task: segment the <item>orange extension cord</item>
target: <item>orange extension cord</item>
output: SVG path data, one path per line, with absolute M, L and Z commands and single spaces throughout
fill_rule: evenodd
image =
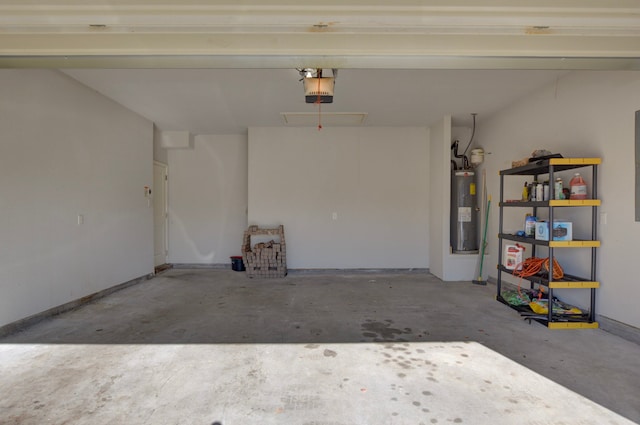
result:
M 543 269 L 548 272 L 549 270 L 549 258 L 543 258 L 531 257 L 526 259 L 521 263 L 516 266 L 513 275 L 521 278 L 518 283 L 518 292 L 522 297 L 521 290 L 521 284 L 522 278 L 535 275 L 539 273 Z M 553 279 L 556 280 L 562 279 L 564 275 L 563 269 L 554 257 L 553 264 Z M 538 297 L 542 297 L 542 291 L 541 290 Z
M 549 270 L 549 258 L 543 258 L 531 257 L 526 259 L 514 269 L 513 275 L 521 277 L 526 277 L 535 275 L 543 269 L 548 272 Z M 564 274 L 563 270 L 554 257 L 553 266 L 553 279 L 557 280 L 563 278 Z M 521 270 L 517 270 L 520 268 L 521 266 Z

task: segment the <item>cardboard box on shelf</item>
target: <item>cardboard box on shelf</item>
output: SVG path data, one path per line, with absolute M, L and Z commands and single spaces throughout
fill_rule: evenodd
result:
M 560 220 L 554 220 L 552 234 L 553 232 L 553 241 L 569 241 L 573 240 L 572 233 L 572 223 L 568 221 Z M 542 240 L 549 241 L 549 223 L 546 221 L 536 221 L 535 238 L 537 240 Z
M 505 247 L 505 253 L 503 263 L 504 267 L 509 270 L 522 270 L 523 255 L 525 248 L 518 244 L 512 245 L 508 243 Z

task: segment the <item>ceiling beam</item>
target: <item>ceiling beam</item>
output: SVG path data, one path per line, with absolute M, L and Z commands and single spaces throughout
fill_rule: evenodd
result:
M 469 34 L 347 34 L 325 33 L 282 34 L 242 33 L 237 34 L 201 33 L 164 33 L 102 33 L 80 34 L 50 33 L 44 34 L 25 33 L 1 34 L 0 39 L 0 55 L 25 56 L 42 55 L 81 55 L 85 56 L 100 55 L 301 55 L 321 56 L 342 55 L 430 56 L 550 57 L 617 57 L 640 58 L 640 36 L 575 36 L 547 34 L 495 35 Z
M 327 0 L 320 3 L 285 0 L 270 2 L 252 0 L 230 3 L 202 0 L 0 0 L 0 66 L 6 67 L 30 64 L 34 66 L 116 66 L 176 66 L 176 62 L 205 67 L 211 65 L 261 67 L 308 66 L 345 68 L 385 62 L 387 68 L 397 61 L 403 67 L 428 67 L 509 68 L 525 66 L 530 69 L 636 69 L 640 53 L 640 3 L 634 0 L 605 1 L 601 0 L 399 0 L 387 3 L 358 0 Z
M 433 69 L 506 70 L 640 70 L 640 59 L 618 58 L 572 58 L 524 57 L 418 56 L 304 56 L 248 55 L 236 56 L 214 55 L 173 55 L 115 56 L 0 56 L 0 68 L 49 68 L 58 69 L 89 68 L 102 69 L 107 68 L 130 69 L 289 69 L 309 67 L 314 68 L 365 69 Z

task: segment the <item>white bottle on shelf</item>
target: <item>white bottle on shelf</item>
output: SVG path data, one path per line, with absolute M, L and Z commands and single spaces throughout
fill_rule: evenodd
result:
M 544 199 L 544 193 L 543 184 L 539 182 L 536 188 L 536 201 L 543 201 Z
M 549 186 L 549 182 L 547 182 L 545 181 L 543 185 L 543 199 L 544 201 L 548 201 L 549 199 L 550 190 Z

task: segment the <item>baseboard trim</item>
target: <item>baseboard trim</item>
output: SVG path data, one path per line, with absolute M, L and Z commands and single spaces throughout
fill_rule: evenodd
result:
M 153 277 L 153 274 L 149 274 L 128 281 L 86 296 L 46 310 L 8 324 L 0 327 L 0 338 L 1 338 L 25 329 L 47 319 L 78 308 L 84 305 L 92 302 L 118 291 L 140 283 Z
M 430 273 L 429 268 L 292 268 L 288 268 L 288 273 L 301 274 L 316 274 L 347 273 L 360 273 L 364 274 L 369 273 Z M 231 269 L 231 263 L 171 263 L 173 269 Z
M 293 269 L 289 268 L 287 272 L 295 274 L 333 274 L 338 273 L 361 274 L 384 273 L 430 273 L 429 268 L 381 268 L 383 269 L 375 268 L 346 268 L 342 269 L 338 268 L 297 268 Z
M 629 341 L 640 345 L 640 328 L 635 327 L 601 315 L 596 315 L 596 319 L 599 324 L 600 329 L 622 338 Z
M 170 263 L 174 269 L 231 269 L 231 263 L 174 263 Z

